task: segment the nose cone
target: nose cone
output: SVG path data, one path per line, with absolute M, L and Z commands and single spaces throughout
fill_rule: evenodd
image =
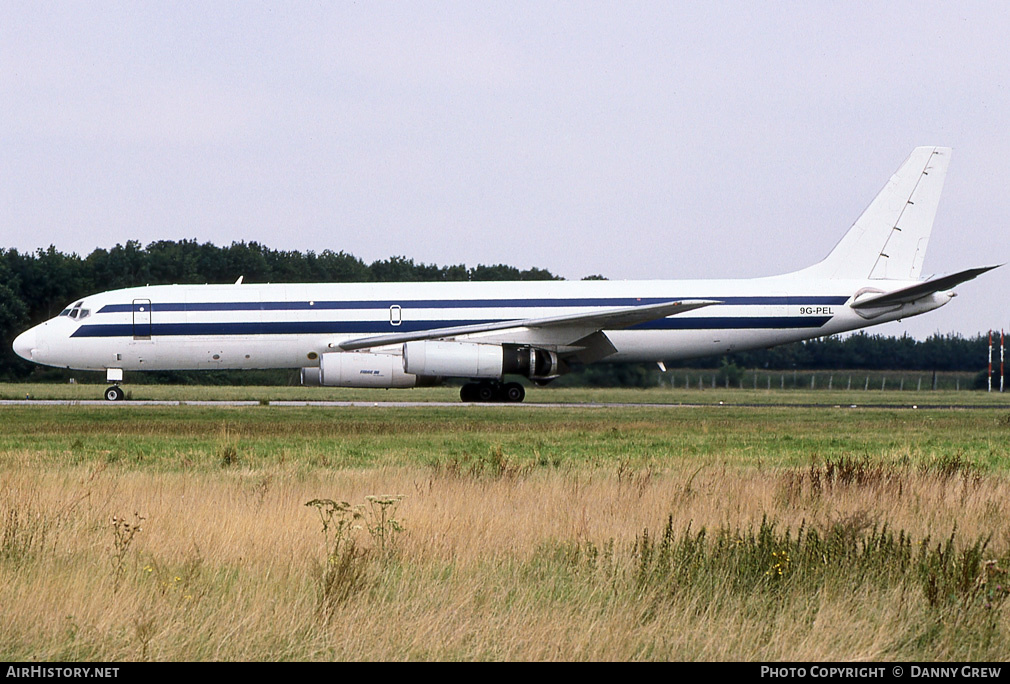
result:
M 38 364 L 42 363 L 41 358 L 45 356 L 45 340 L 39 333 L 39 328 L 46 323 L 42 323 L 42 325 L 37 325 L 21 333 L 14 338 L 14 354 L 27 361 L 32 361 Z
M 37 348 L 36 341 L 37 336 L 36 329 L 32 328 L 16 337 L 13 343 L 13 349 L 17 355 L 29 361 L 33 360 L 32 355 L 33 350 Z

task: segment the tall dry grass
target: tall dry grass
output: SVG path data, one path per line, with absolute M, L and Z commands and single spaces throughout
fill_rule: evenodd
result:
M 740 574 L 724 558 L 699 556 L 692 573 L 646 566 L 641 553 L 643 535 L 658 542 L 669 528 L 675 545 L 702 529 L 757 533 L 764 521 L 774 524 L 773 545 L 785 549 L 785 531 L 849 529 L 856 538 L 884 525 L 931 549 L 955 536 L 954 553 L 962 555 L 981 539 L 997 570 L 1007 566 L 1010 526 L 1003 509 L 1010 487 L 1006 476 L 987 474 L 955 459 L 944 463 L 837 461 L 791 470 L 731 467 L 712 459 L 700 466 L 567 468 L 517 467 L 505 462 L 477 468 L 429 466 L 307 471 L 292 464 L 259 469 L 223 468 L 218 472 L 147 472 L 92 465 L 40 468 L 28 452 L 5 454 L 0 469 L 0 606 L 0 657 L 11 660 L 212 660 L 409 659 L 584 660 L 685 659 L 721 660 L 984 659 L 1007 653 L 1009 624 L 1005 605 L 987 606 L 974 588 L 930 602 L 919 573 L 876 576 L 843 557 L 832 571 L 817 574 L 794 563 L 780 582 L 767 562 Z M 404 530 L 391 536 L 389 554 L 379 554 L 367 528 L 353 530 L 360 582 L 327 606 L 321 578 L 334 561 L 318 516 L 305 502 L 323 497 L 357 506 L 376 494 L 405 495 L 394 514 Z M 112 516 L 123 517 L 141 527 L 125 549 L 117 548 Z

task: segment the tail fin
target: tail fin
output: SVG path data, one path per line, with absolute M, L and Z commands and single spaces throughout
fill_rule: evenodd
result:
M 827 257 L 803 272 L 821 278 L 844 279 L 919 279 L 951 152 L 950 147 L 917 147 Z

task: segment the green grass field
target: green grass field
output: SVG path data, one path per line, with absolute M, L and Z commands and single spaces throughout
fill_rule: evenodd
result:
M 220 451 L 230 447 L 246 467 L 261 468 L 293 461 L 307 469 L 321 465 L 333 467 L 424 466 L 450 459 L 475 458 L 499 450 L 517 463 L 566 468 L 610 467 L 623 462 L 661 467 L 714 461 L 736 467 L 799 467 L 820 459 L 855 457 L 925 460 L 956 455 L 994 472 L 1006 471 L 1010 442 L 1010 407 L 974 410 L 853 408 L 848 404 L 815 408 L 778 405 L 760 407 L 717 405 L 697 406 L 607 406 L 531 408 L 509 406 L 363 407 L 160 405 L 79 407 L 75 406 L 24 405 L 3 407 L 0 447 L 4 452 L 33 451 L 40 462 L 55 466 L 96 460 L 144 469 L 215 468 Z
M 193 388 L 135 386 L 136 399 L 250 399 L 257 405 L 0 405 L 0 606 L 0 658 L 15 660 L 1002 660 L 1010 649 L 1007 570 L 1010 566 L 1010 406 L 999 394 L 711 390 L 531 390 L 528 401 L 589 404 L 575 407 L 483 406 L 281 406 L 267 402 L 309 398 L 301 388 Z M 96 386 L 12 386 L 0 387 L 0 397 L 91 399 Z M 397 400 L 454 401 L 452 389 L 378 392 Z M 866 407 L 870 404 L 909 406 L 984 405 L 979 409 Z M 325 399 L 365 401 L 358 392 L 327 391 Z
M 945 406 L 968 404 L 1010 408 L 1010 393 L 924 389 L 920 391 L 891 389 L 881 390 L 877 384 L 871 390 L 815 389 L 764 389 L 711 387 L 707 383 L 703 389 L 660 387 L 646 389 L 533 387 L 527 390 L 526 403 L 717 404 L 840 404 L 938 405 Z M 125 384 L 129 399 L 137 401 L 347 401 L 380 403 L 414 401 L 459 403 L 459 387 L 444 387 L 402 389 L 366 389 L 318 388 L 295 386 L 228 386 L 138 385 Z M 102 399 L 103 384 L 0 384 L 0 400 L 48 399 L 89 401 Z

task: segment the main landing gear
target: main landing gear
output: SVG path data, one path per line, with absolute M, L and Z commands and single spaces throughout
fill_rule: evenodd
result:
M 503 402 L 518 403 L 523 401 L 525 397 L 525 390 L 523 386 L 516 382 L 503 383 L 488 381 L 484 381 L 477 383 L 467 383 L 460 389 L 460 397 L 463 402 Z

